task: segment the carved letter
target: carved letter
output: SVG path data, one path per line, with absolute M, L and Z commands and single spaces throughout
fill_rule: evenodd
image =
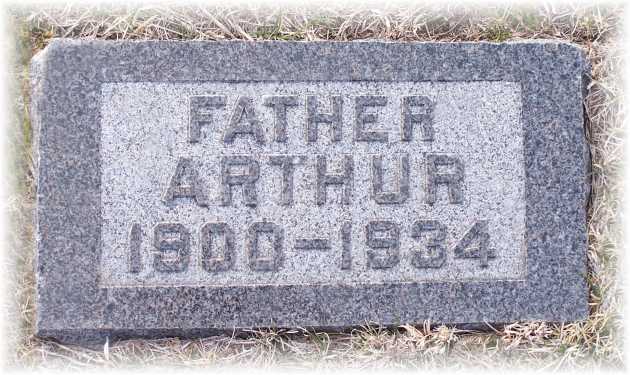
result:
M 287 107 L 298 106 L 298 98 L 295 96 L 266 96 L 263 100 L 264 105 L 272 108 L 274 113 L 274 121 L 275 141 L 283 143 L 287 141 L 286 129 L 287 125 Z
M 293 204 L 293 177 L 295 165 L 300 164 L 302 160 L 298 157 L 289 155 L 272 155 L 269 160 L 269 164 L 281 167 L 283 174 L 282 180 L 281 205 L 290 206 Z
M 230 119 L 229 125 L 224 134 L 224 143 L 233 143 L 236 136 L 239 135 L 252 135 L 258 144 L 263 145 L 265 142 L 263 130 L 256 115 L 253 103 L 253 99 L 250 97 L 243 96 L 238 99 Z M 246 120 L 243 122 L 243 118 Z
M 190 96 L 190 109 L 188 129 L 188 141 L 191 143 L 199 142 L 201 137 L 201 127 L 212 122 L 212 110 L 221 108 L 226 105 L 226 96 Z
M 332 113 L 317 113 L 318 101 L 316 96 L 307 96 L 307 142 L 316 142 L 318 138 L 318 124 L 321 123 L 331 124 L 331 140 L 335 142 L 341 141 L 342 135 L 342 108 L 343 100 L 341 96 L 331 96 L 332 108 Z
M 387 142 L 388 138 L 388 134 L 386 132 L 372 131 L 365 131 L 365 124 L 373 124 L 377 122 L 377 114 L 365 113 L 367 107 L 384 106 L 387 104 L 387 96 L 357 96 L 355 99 L 355 118 L 354 135 L 356 141 L 366 141 Z
M 433 120 L 434 122 L 433 114 L 435 105 L 427 96 L 405 96 L 402 100 L 402 141 L 411 141 L 413 137 L 414 124 L 420 125 L 422 135 L 421 140 L 426 141 L 432 141 L 434 137 Z M 413 113 L 411 107 L 419 107 L 423 109 L 423 113 Z
M 160 272 L 181 272 L 186 270 L 189 264 L 190 252 L 190 233 L 182 224 L 174 223 L 159 223 L 154 228 L 154 246 L 156 250 L 154 257 L 154 269 Z
M 257 206 L 256 182 L 259 177 L 259 164 L 249 156 L 237 156 L 226 156 L 222 157 L 221 162 L 222 200 L 222 206 L 229 206 L 232 202 L 232 186 L 238 185 L 242 185 L 243 199 L 246 206 Z M 244 174 L 234 173 L 231 167 L 245 166 L 247 170 Z
M 407 199 L 409 195 L 409 176 L 410 172 L 409 159 L 407 154 L 403 154 L 400 159 L 400 167 L 397 180 L 398 180 L 398 192 L 383 192 L 383 165 L 381 156 L 372 156 L 372 180 L 373 184 L 372 195 L 375 201 L 380 204 L 397 204 L 404 203 Z
M 192 162 L 190 158 L 180 158 L 177 165 L 174 173 L 170 179 L 168 187 L 164 195 L 163 200 L 166 204 L 172 203 L 175 198 L 194 198 L 198 206 L 208 206 L 208 201 L 205 195 L 201 181 L 199 180 L 197 170 L 192 166 Z
M 426 159 L 427 165 L 425 201 L 428 205 L 433 205 L 437 199 L 437 190 L 439 185 L 447 185 L 450 204 L 463 204 L 464 165 L 457 157 L 441 154 L 428 154 Z M 438 173 L 438 167 L 450 167 L 452 173 Z
M 317 159 L 317 179 L 316 202 L 319 205 L 323 205 L 326 203 L 327 189 L 327 185 L 343 185 L 343 192 L 342 203 L 349 206 L 353 190 L 353 175 L 354 165 L 352 155 L 345 155 L 344 160 L 345 161 L 342 174 L 327 174 L 327 164 L 326 157 L 318 154 Z

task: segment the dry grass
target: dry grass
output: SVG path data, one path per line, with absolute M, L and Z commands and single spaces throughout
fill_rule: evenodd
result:
M 10 269 L 14 269 L 9 319 L 17 323 L 9 333 L 11 366 L 39 368 L 131 367 L 141 365 L 165 365 L 191 367 L 235 365 L 260 368 L 274 367 L 319 369 L 335 367 L 506 368 L 542 368 L 549 369 L 622 367 L 620 302 L 621 294 L 617 271 L 621 242 L 620 208 L 622 193 L 621 180 L 624 108 L 620 76 L 622 45 L 617 34 L 625 8 L 617 5 L 539 5 L 524 7 L 424 6 L 311 6 L 276 7 L 263 5 L 224 7 L 206 6 L 165 7 L 108 7 L 100 6 L 10 7 L 11 18 L 17 31 L 14 91 L 15 109 L 11 138 L 14 150 L 15 190 L 7 209 L 12 227 Z M 389 330 L 370 325 L 346 334 L 334 334 L 301 330 L 276 330 L 256 331 L 244 338 L 218 337 L 190 340 L 172 339 L 122 342 L 96 350 L 63 345 L 37 339 L 32 334 L 34 312 L 33 299 L 34 292 L 33 265 L 34 241 L 32 224 L 34 186 L 30 144 L 31 131 L 28 113 L 27 64 L 32 54 L 41 49 L 51 37 L 134 39 L 352 40 L 370 38 L 397 40 L 477 41 L 484 40 L 498 41 L 538 38 L 558 38 L 581 44 L 587 51 L 593 66 L 593 80 L 585 104 L 588 117 L 587 131 L 593 157 L 593 192 L 589 213 L 589 273 L 591 314 L 587 321 L 568 324 L 552 324 L 541 322 L 515 323 L 490 332 L 459 331 L 445 326 L 405 326 Z

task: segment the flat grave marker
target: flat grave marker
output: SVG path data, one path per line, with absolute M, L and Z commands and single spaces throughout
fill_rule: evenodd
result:
M 255 327 L 303 327 L 342 329 L 372 322 L 388 325 L 431 322 L 455 324 L 531 320 L 571 321 L 587 316 L 586 253 L 586 209 L 590 160 L 584 132 L 582 103 L 588 66 L 580 49 L 560 42 L 493 43 L 273 42 L 129 42 L 55 40 L 33 61 L 33 116 L 37 131 L 38 191 L 37 334 L 80 344 L 126 337 L 197 336 Z

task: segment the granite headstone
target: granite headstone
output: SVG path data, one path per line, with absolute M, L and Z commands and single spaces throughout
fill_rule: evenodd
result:
M 388 326 L 409 323 L 497 323 L 527 320 L 572 321 L 587 317 L 586 250 L 586 207 L 589 191 L 589 154 L 584 132 L 583 99 L 589 67 L 580 48 L 554 40 L 516 43 L 249 42 L 84 41 L 56 39 L 32 61 L 32 114 L 37 133 L 37 335 L 69 342 L 89 343 L 128 337 L 201 336 L 244 328 L 295 327 L 342 329 L 372 322 Z

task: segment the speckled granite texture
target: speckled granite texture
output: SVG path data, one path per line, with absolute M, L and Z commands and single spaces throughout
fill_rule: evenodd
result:
M 32 61 L 32 109 L 37 141 L 37 336 L 87 344 L 130 337 L 199 336 L 253 327 L 306 327 L 342 329 L 372 322 L 389 325 L 430 321 L 457 324 L 527 320 L 572 321 L 587 317 L 586 250 L 586 206 L 588 198 L 590 162 L 585 138 L 582 102 L 589 68 L 581 49 L 555 40 L 512 43 L 246 42 L 81 41 L 56 39 Z M 424 95 L 434 103 L 434 134 L 406 142 L 404 103 L 408 95 Z M 479 233 L 488 233 L 492 250 L 487 257 L 471 257 L 458 243 L 482 247 L 486 238 Z M 292 161 L 304 166 L 293 174 L 293 193 L 285 189 L 288 160 L 278 156 L 297 155 Z M 338 93 L 343 104 L 342 130 L 335 134 L 332 96 Z M 441 185 L 434 193 L 428 187 L 440 178 L 452 180 L 462 168 L 462 190 Z M 397 165 L 409 167 L 409 182 L 391 184 Z M 381 194 L 373 194 L 376 164 L 385 169 Z M 316 181 L 338 182 L 350 171 L 355 179 L 347 195 L 344 184 L 322 185 Z M 429 177 L 432 163 L 443 163 L 451 177 Z M 377 205 L 369 200 L 399 200 L 401 189 L 410 191 L 404 204 Z M 261 185 L 247 192 L 243 184 L 256 173 Z M 290 107 L 278 128 L 278 100 Z M 309 118 L 319 121 L 319 134 L 304 130 Z M 355 102 L 354 95 L 388 97 L 386 106 L 373 98 Z M 211 124 L 221 124 L 222 138 L 212 139 Z M 420 240 L 430 258 L 412 254 Z M 307 106 L 320 104 L 318 117 L 308 117 Z M 231 195 L 216 181 L 233 181 Z M 251 104 L 259 116 L 260 129 L 247 108 Z M 199 131 L 189 124 L 199 118 L 206 121 Z M 238 115 L 230 133 L 225 130 L 234 112 Z M 229 158 L 235 154 L 251 157 L 259 166 L 252 170 L 250 158 Z M 201 105 L 205 110 L 191 115 L 190 105 Z M 322 138 L 314 149 L 307 142 L 314 136 Z M 265 95 L 284 95 L 281 99 L 265 99 Z M 308 103 L 309 94 L 322 103 Z M 386 132 L 390 143 L 378 141 Z M 244 111 L 232 111 L 239 102 Z M 252 237 L 259 246 L 251 251 Z
M 102 220 L 101 286 L 207 286 L 337 284 L 434 281 L 525 279 L 525 188 L 520 86 L 516 82 L 494 81 L 471 82 L 327 82 L 166 84 L 144 83 L 103 84 L 101 120 Z M 341 139 L 335 143 L 327 139 L 328 131 L 322 124 L 318 142 L 307 142 L 304 133 L 306 114 L 303 97 L 295 95 L 295 104 L 286 114 L 286 139 L 282 142 L 275 141 L 273 112 L 262 104 L 264 96 L 317 93 L 323 105 L 330 95 L 341 94 L 344 106 Z M 153 226 L 160 222 L 181 222 L 191 234 L 188 266 L 181 272 L 161 272 L 151 265 Z M 251 271 L 246 254 L 247 228 L 263 218 L 283 229 L 283 265 L 274 272 Z M 257 166 L 256 208 L 243 204 L 240 187 L 233 187 L 231 204 L 224 207 L 220 165 L 222 157 L 247 154 Z M 464 168 L 462 202 L 453 205 L 448 199 L 446 187 L 437 186 L 435 204 L 427 204 L 427 176 L 428 154 L 447 154 L 460 160 Z M 202 223 L 218 221 L 225 222 L 233 233 L 233 266 L 220 272 L 208 272 L 203 266 L 199 233 Z M 366 256 L 365 225 L 376 219 L 389 221 L 398 227 L 398 263 L 387 269 L 371 269 Z M 411 141 L 401 141 L 401 97 L 411 93 L 430 95 L 435 105 L 433 112 L 433 140 L 424 142 L 418 129 Z M 353 160 L 353 190 L 350 205 L 339 204 L 341 188 L 327 187 L 327 205 L 316 204 L 316 155 L 325 155 L 332 171 L 340 166 L 345 154 Z M 249 136 L 243 135 L 231 143 L 223 143 L 223 137 L 237 100 L 241 96 L 251 97 L 266 143 L 260 146 Z M 353 96 L 368 94 L 386 97 L 389 104 L 369 109 L 379 117 L 370 127 L 388 135 L 388 141 L 357 142 L 352 137 L 355 115 Z M 181 156 L 191 159 L 190 167 L 196 169 L 201 193 L 208 205 L 201 207 L 191 198 L 174 199 L 169 205 L 161 199 Z M 443 265 L 439 267 L 417 267 L 411 262 L 417 249 L 424 249 L 436 231 L 425 231 L 420 239 L 413 237 L 414 222 L 423 219 L 438 219 L 445 229 Z M 471 226 L 480 219 L 488 221 L 489 246 L 496 256 L 483 268 L 475 258 L 456 258 L 451 250 Z M 226 107 L 214 109 L 211 123 L 204 124 L 199 141 L 191 143 L 186 135 L 191 110 L 188 99 L 219 94 L 226 96 Z M 408 191 L 399 203 L 380 203 L 373 199 L 373 162 L 375 154 L 382 158 L 383 191 L 399 194 L 399 164 L 403 156 L 408 162 Z M 290 204 L 280 199 L 283 182 L 280 165 L 269 164 L 270 157 L 288 155 L 293 159 Z M 129 228 L 135 222 L 141 227 L 138 272 L 128 272 Z M 294 245 L 299 239 L 322 238 L 328 245 L 318 251 L 307 251 Z M 345 221 L 352 225 L 348 250 L 345 255 L 339 233 Z M 349 261 L 347 269 L 340 268 L 344 254 Z M 452 168 L 443 167 L 441 173 L 452 172 Z

